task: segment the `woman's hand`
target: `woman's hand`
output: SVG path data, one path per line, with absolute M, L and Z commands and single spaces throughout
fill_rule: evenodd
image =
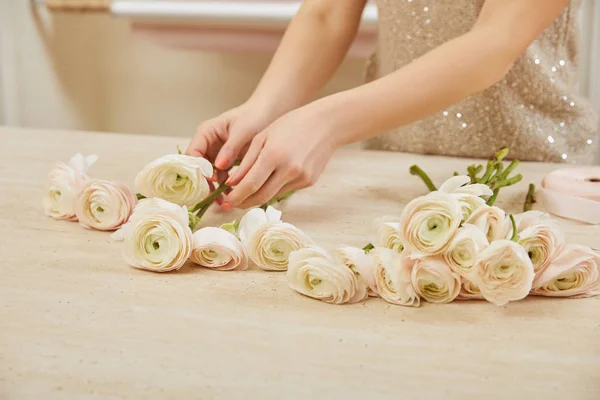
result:
M 192 156 L 208 158 L 219 170 L 227 170 L 232 166 L 239 155 L 244 153 L 252 139 L 275 119 L 262 109 L 248 102 L 238 107 L 228 111 L 213 119 L 204 122 L 198 127 L 195 135 L 187 149 L 185 154 Z
M 280 194 L 313 185 L 320 176 L 337 146 L 333 134 L 333 124 L 323 108 L 318 108 L 318 102 L 290 112 L 277 120 L 254 138 L 240 165 L 226 183 L 235 187 L 224 201 L 234 207 L 247 208 L 265 203 Z

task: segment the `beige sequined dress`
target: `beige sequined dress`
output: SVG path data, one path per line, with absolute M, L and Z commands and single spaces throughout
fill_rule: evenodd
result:
M 442 112 L 367 141 L 366 148 L 430 154 L 486 158 L 504 146 L 510 147 L 512 157 L 524 160 L 567 162 L 586 164 L 594 162 L 598 152 L 598 118 L 589 102 L 577 94 L 578 30 L 577 13 L 580 1 L 573 1 L 565 10 L 522 55 L 502 81 L 482 92 L 466 99 Z M 367 80 L 372 80 L 395 71 L 443 43 L 467 32 L 472 28 L 483 5 L 484 0 L 377 0 L 379 11 L 379 34 L 377 52 L 370 60 L 367 70 Z

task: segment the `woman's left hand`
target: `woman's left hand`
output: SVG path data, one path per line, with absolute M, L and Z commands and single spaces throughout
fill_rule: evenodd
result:
M 225 183 L 235 187 L 225 199 L 225 203 L 237 208 L 247 208 L 263 204 L 280 194 L 293 190 L 301 189 L 313 185 L 320 176 L 336 148 L 333 132 L 332 117 L 316 102 L 293 111 L 279 118 L 254 138 L 239 167 Z

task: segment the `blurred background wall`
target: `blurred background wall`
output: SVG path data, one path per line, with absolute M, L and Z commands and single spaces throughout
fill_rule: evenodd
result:
M 183 136 L 192 134 L 199 123 L 243 102 L 250 94 L 268 65 L 269 55 L 234 55 L 166 48 L 133 36 L 128 20 L 116 19 L 106 14 L 84 15 L 59 13 L 50 15 L 42 9 L 39 14 L 34 13 L 29 0 L 0 0 L 0 124 L 33 127 L 65 128 Z M 358 85 L 362 82 L 364 61 L 355 59 L 346 61 L 322 94 L 331 93 Z M 581 90 L 594 97 L 596 104 L 600 110 L 600 56 L 596 55 L 594 62 L 587 53 L 584 57 L 584 79 Z M 592 41 L 591 35 L 600 35 L 600 18 L 593 30 L 589 7 L 585 16 L 584 41 Z
M 36 24 L 29 0 L 0 0 L 0 37 L 2 85 L 4 96 L 2 124 L 32 127 L 49 127 L 169 135 L 191 135 L 199 123 L 243 102 L 251 93 L 269 63 L 270 55 L 246 55 L 223 54 L 167 48 L 133 37 L 128 21 L 102 14 L 86 15 L 56 13 L 50 16 L 41 10 L 41 24 Z M 343 65 L 324 93 L 330 93 L 361 84 L 364 61 L 350 60 Z M 44 26 L 44 32 L 40 32 L 38 26 Z

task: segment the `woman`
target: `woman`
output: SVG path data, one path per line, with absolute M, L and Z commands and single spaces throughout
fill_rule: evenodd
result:
M 366 0 L 306 0 L 290 25 L 266 73 L 250 99 L 242 105 L 200 125 L 186 154 L 208 157 L 220 169 L 228 169 L 242 153 L 242 163 L 226 182 L 236 188 L 225 198 L 224 208 L 237 207 L 245 208 L 260 204 L 280 193 L 309 186 L 316 182 L 336 148 L 352 142 L 366 140 L 369 148 L 454 156 L 487 157 L 502 146 L 510 147 L 512 156 L 524 160 L 591 163 L 597 152 L 596 132 L 598 120 L 590 104 L 575 94 L 574 87 L 578 56 L 576 32 L 578 1 L 556 0 L 378 0 L 380 26 L 377 53 L 368 66 L 370 82 L 357 88 L 308 102 L 335 72 L 355 37 Z

